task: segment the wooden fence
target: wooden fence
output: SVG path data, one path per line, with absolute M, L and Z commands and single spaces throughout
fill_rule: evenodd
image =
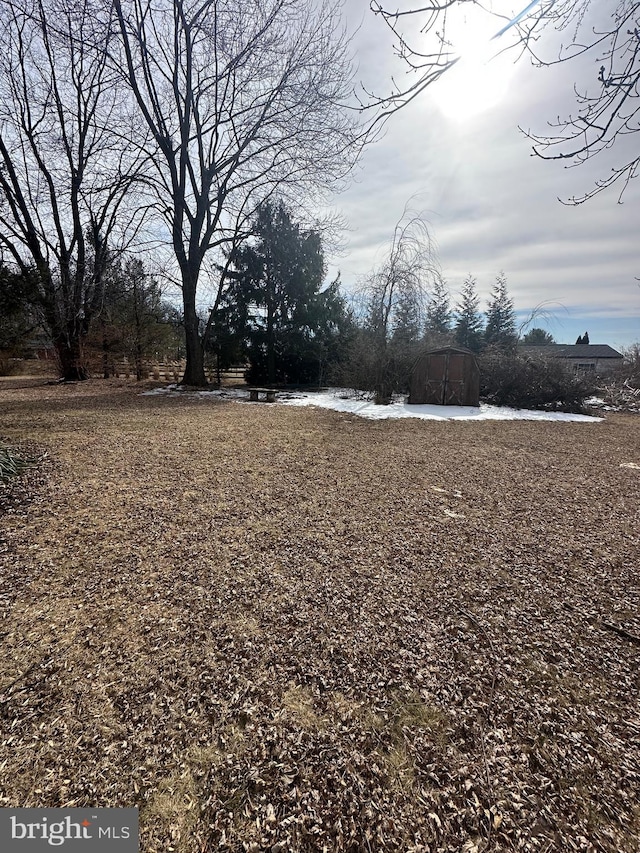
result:
M 143 362 L 142 369 L 142 379 L 151 379 L 178 382 L 183 375 L 185 367 L 185 361 L 180 362 Z M 221 382 L 228 384 L 244 384 L 244 374 L 249 365 L 235 365 L 227 370 L 220 373 Z M 111 364 L 110 369 L 113 377 L 136 378 L 136 367 L 134 363 L 123 360 Z M 205 368 L 207 379 L 211 382 L 217 382 L 217 372 L 215 366 Z

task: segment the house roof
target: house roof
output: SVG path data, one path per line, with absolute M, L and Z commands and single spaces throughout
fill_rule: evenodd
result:
M 521 347 L 522 351 L 535 355 L 549 355 L 557 358 L 596 359 L 605 358 L 620 359 L 624 358 L 621 354 L 608 345 L 604 344 L 579 344 L 575 345 L 557 344 L 549 344 L 547 345 L 526 345 Z

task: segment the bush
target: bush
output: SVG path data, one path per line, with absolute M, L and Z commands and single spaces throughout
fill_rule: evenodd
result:
M 622 364 L 604 378 L 599 389 L 599 394 L 602 398 L 604 407 L 610 409 L 622 411 L 640 412 L 640 343 L 635 343 L 630 348 L 623 350 L 624 360 Z
M 488 349 L 479 357 L 480 373 L 480 395 L 482 400 L 488 403 L 516 408 L 540 409 L 555 411 L 580 412 L 585 411 L 585 400 L 596 392 L 595 376 L 573 373 L 559 360 L 550 357 L 532 356 L 512 351 Z
M 412 369 L 422 348 L 421 343 L 376 340 L 375 336 L 361 328 L 350 343 L 346 357 L 329 375 L 330 383 L 338 386 L 372 394 L 378 404 L 388 404 L 395 394 L 408 394 Z
M 610 380 L 619 386 L 623 386 L 634 389 L 640 389 L 640 341 L 621 351 L 624 357 L 622 364 L 610 375 Z

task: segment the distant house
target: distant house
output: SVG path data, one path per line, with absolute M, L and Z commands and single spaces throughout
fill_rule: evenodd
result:
M 520 352 L 534 356 L 558 359 L 564 361 L 569 368 L 576 372 L 595 373 L 599 375 L 608 373 L 623 362 L 623 356 L 607 344 L 579 344 L 575 345 L 553 344 L 532 346 L 526 345 L 520 347 Z

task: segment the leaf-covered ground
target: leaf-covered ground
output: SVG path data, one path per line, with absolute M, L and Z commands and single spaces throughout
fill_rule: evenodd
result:
M 336 412 L 258 404 L 144 397 L 129 383 L 96 381 L 69 387 L 24 382 L 0 385 L 0 436 L 40 448 L 49 460 L 19 499 L 3 502 L 0 519 L 0 804 L 8 806 L 139 806 L 142 853 L 214 851 L 603 851 L 636 853 L 640 847 L 639 548 L 640 470 L 624 464 L 640 464 L 640 419 L 631 415 L 609 415 L 604 423 L 366 421 Z

